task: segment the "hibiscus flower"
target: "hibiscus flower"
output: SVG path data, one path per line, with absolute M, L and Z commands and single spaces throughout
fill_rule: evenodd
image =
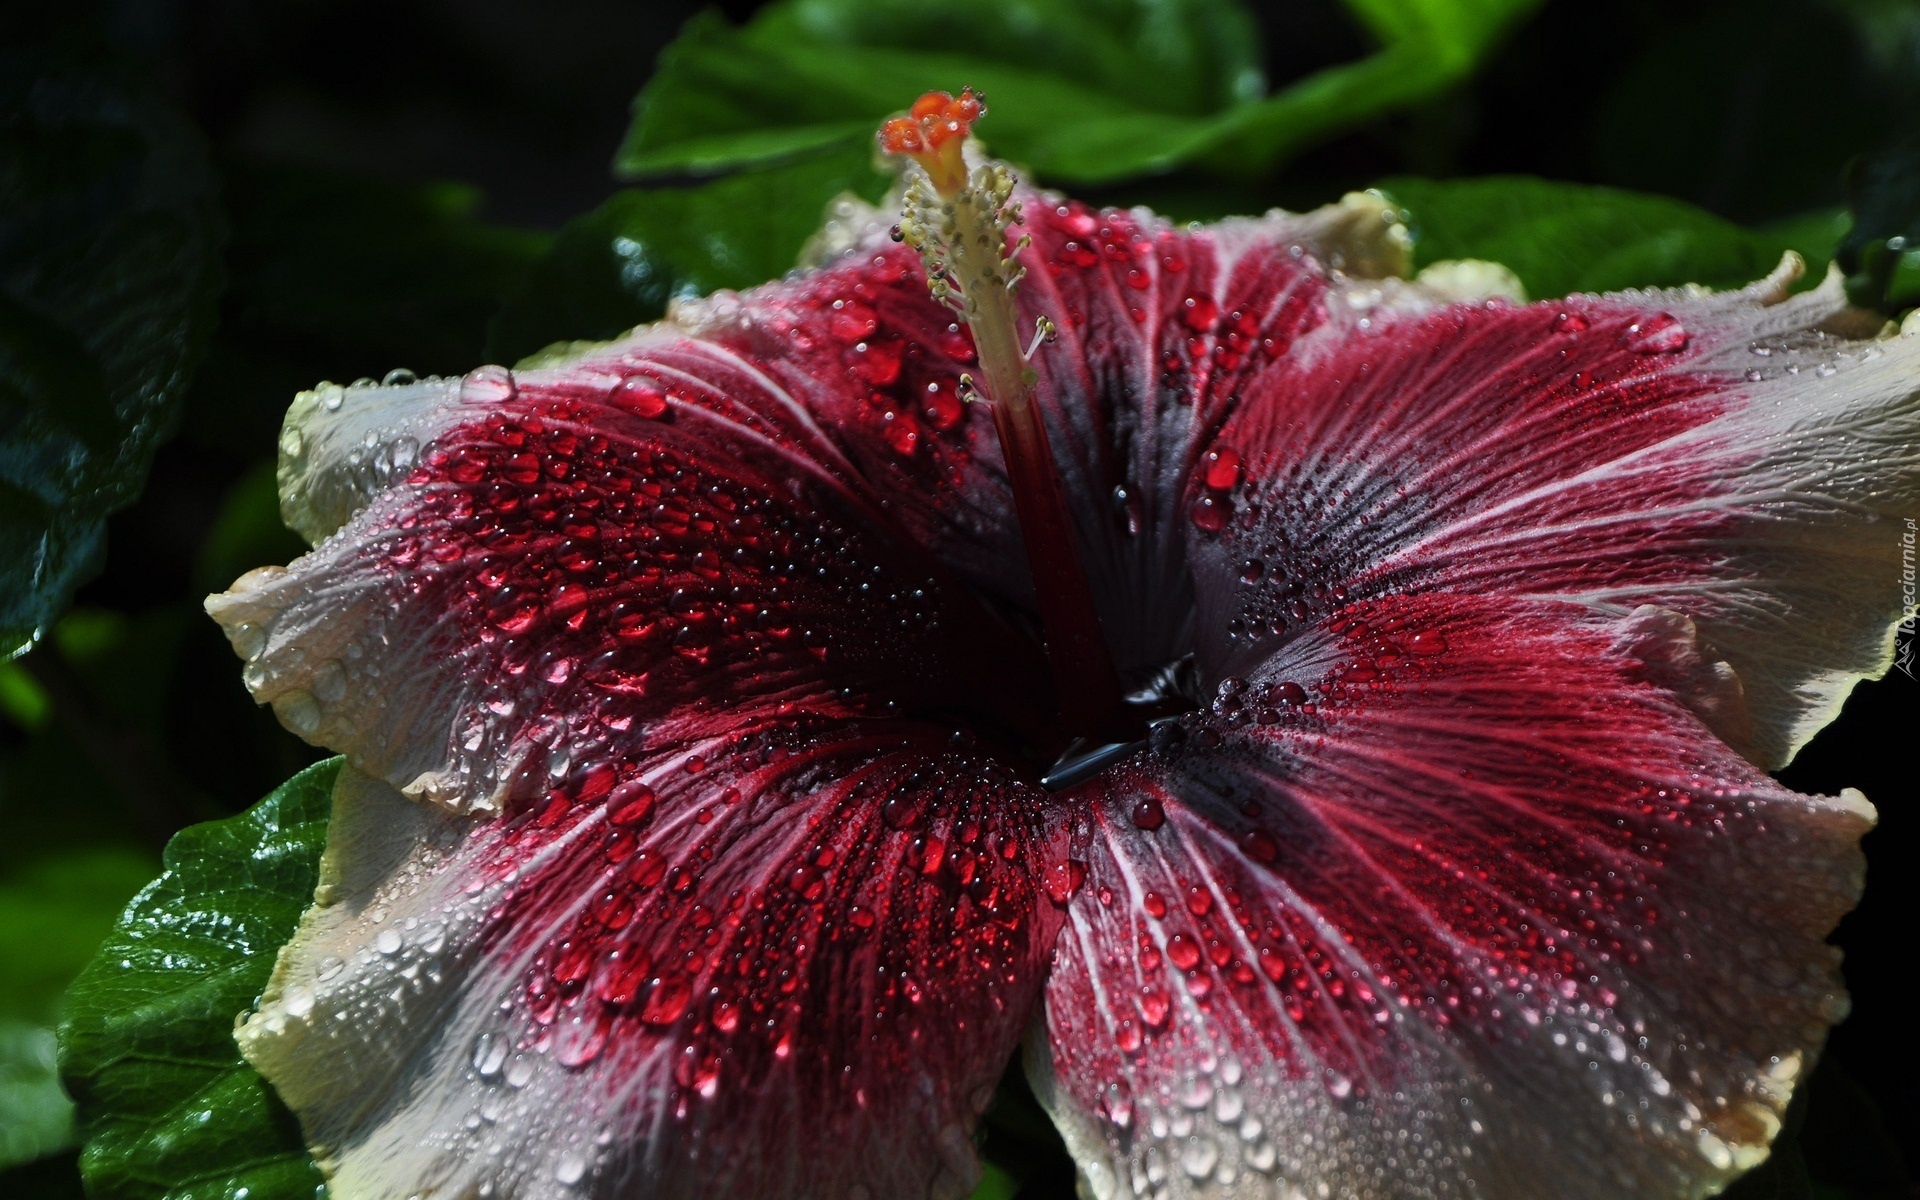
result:
M 1406 235 L 1379 198 L 1194 228 L 1033 191 L 960 151 L 978 103 L 934 96 L 885 136 L 917 164 L 901 211 L 842 214 L 813 269 L 754 290 L 679 305 L 664 322 L 514 369 L 301 394 L 280 443 L 284 513 L 315 550 L 210 599 L 256 695 L 301 737 L 346 754 L 318 893 L 238 1041 L 299 1118 L 336 1198 L 963 1197 L 979 1177 L 971 1133 L 1017 1043 L 1094 1196 L 1590 1197 L 1706 1195 L 1764 1156 L 1791 1092 L 1847 1003 L 1826 935 L 1860 892 L 1864 798 L 1799 796 L 1770 779 L 1863 678 L 1886 670 L 1898 611 L 1896 518 L 1920 506 L 1920 337 L 1854 339 L 1837 282 L 1789 296 L 1798 260 L 1742 292 L 1635 292 L 1526 305 L 1471 287 L 1491 266 L 1404 279 Z

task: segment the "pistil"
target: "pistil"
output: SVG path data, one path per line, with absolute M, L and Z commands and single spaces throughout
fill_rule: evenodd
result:
M 1053 327 L 1042 317 L 1024 345 L 1014 293 L 1023 272 L 1013 259 L 1026 240 L 1008 247 L 1008 232 L 1020 219 L 1011 171 L 996 162 L 968 168 L 961 151 L 973 123 L 986 113 L 981 99 L 968 89 L 957 98 L 940 91 L 921 96 L 907 116 L 891 119 L 879 130 L 882 149 L 911 161 L 900 236 L 922 254 L 933 295 L 955 309 L 971 330 L 983 378 L 962 377 L 963 391 L 989 406 L 1006 463 L 1040 615 L 1064 732 L 1071 736 L 1099 736 L 1122 711 L 1122 691 L 1099 620 L 1035 393 L 1038 377 L 1029 360 Z

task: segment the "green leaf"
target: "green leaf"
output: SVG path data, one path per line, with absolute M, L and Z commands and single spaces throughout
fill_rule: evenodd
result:
M 1020 1182 L 1007 1172 L 991 1162 L 985 1162 L 981 1181 L 970 1195 L 969 1200 L 1014 1200 L 1020 1190 Z
M 1445 259 L 1474 258 L 1502 262 L 1519 276 L 1531 297 L 1546 298 L 1575 293 L 1697 283 L 1716 288 L 1739 287 L 1769 273 L 1787 248 L 1798 249 L 1809 263 L 1806 281 L 1817 282 L 1832 251 L 1831 222 L 1772 232 L 1749 230 L 1671 198 L 1515 176 L 1453 181 L 1395 178 L 1379 186 L 1411 215 L 1418 267 Z
M 71 1106 L 59 1084 L 54 1061 L 54 1022 L 61 993 L 90 958 L 126 902 L 154 873 L 147 856 L 121 848 L 94 848 L 43 859 L 0 880 L 0 961 L 8 965 L 0 980 L 0 1167 L 35 1159 L 71 1144 Z
M 793 268 L 806 241 L 819 230 L 830 202 L 845 193 L 876 201 L 889 185 L 889 177 L 874 169 L 871 149 L 863 142 L 838 146 L 765 169 L 748 171 L 700 186 L 627 189 L 564 228 L 519 292 L 504 306 L 493 327 L 488 357 L 511 362 L 558 341 L 608 339 L 638 324 L 659 319 L 670 299 L 725 287 L 744 288 L 776 278 Z
M 175 421 L 178 397 L 212 330 L 221 231 L 214 182 L 196 133 L 157 93 L 98 53 L 85 55 L 33 45 L 0 48 L 0 657 L 24 646 L 52 619 L 101 560 L 105 517 L 139 493 L 155 449 Z
M 1268 97 L 1255 53 L 1259 38 L 1251 14 L 1235 0 L 781 0 L 738 29 L 711 12 L 690 22 L 636 102 L 636 116 L 615 165 L 630 177 L 726 171 L 833 145 L 869 145 L 880 120 L 928 89 L 972 86 L 988 97 L 993 114 L 981 133 L 996 151 L 1054 183 L 1103 183 L 1197 162 L 1222 175 L 1260 176 L 1311 143 L 1428 96 L 1467 76 L 1501 34 L 1540 0 L 1349 0 L 1349 7 L 1381 46 L 1362 61 L 1320 71 Z
M 71 1145 L 72 1135 L 72 1107 L 61 1087 L 55 1068 L 55 1037 L 51 1028 L 0 1016 L 0 1169 L 32 1161 Z
M 0 1016 L 51 1024 L 57 1014 L 58 997 L 94 954 L 130 897 L 155 874 L 149 857 L 129 848 L 96 846 L 41 859 L 0 878 L 0 962 L 7 963 L 7 974 L 0 982 Z
M 165 873 L 137 896 L 70 991 L 60 1035 L 62 1073 L 78 1107 L 82 1168 L 93 1200 L 211 1200 L 245 1194 L 252 1200 L 315 1200 L 322 1182 L 290 1114 L 237 1052 L 232 1035 L 235 1016 L 250 1009 L 265 985 L 276 955 L 312 899 L 339 760 L 306 769 L 240 816 L 187 828 L 165 850 Z
M 1848 292 L 1854 303 L 1892 313 L 1920 305 L 1920 137 L 1912 137 L 1876 154 L 1863 157 L 1850 166 L 1848 181 L 1854 224 L 1836 257 L 1848 274 Z

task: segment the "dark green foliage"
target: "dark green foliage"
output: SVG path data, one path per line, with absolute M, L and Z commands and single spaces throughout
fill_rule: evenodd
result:
M 221 220 L 202 144 L 192 125 L 134 75 L 96 54 L 30 43 L 0 47 L 0 657 L 30 642 L 100 565 L 106 516 L 138 494 L 157 445 L 176 420 L 178 397 L 212 329 Z
M 1848 180 L 1855 226 L 1839 248 L 1837 259 L 1848 273 L 1849 296 L 1855 303 L 1892 313 L 1920 305 L 1920 137 L 1911 138 L 1881 153 L 1854 162 Z
M 310 766 L 242 815 L 188 828 L 168 844 L 164 874 L 137 896 L 72 988 L 61 1030 L 61 1065 L 85 1142 L 80 1164 L 93 1200 L 213 1200 L 245 1187 L 250 1200 L 313 1200 L 321 1183 L 292 1119 L 262 1079 L 240 1058 L 231 1034 L 236 1016 L 249 1010 L 266 984 L 277 948 L 288 939 L 314 892 L 338 759 Z
M 616 163 L 630 177 L 725 171 L 836 144 L 870 143 L 879 121 L 928 89 L 974 87 L 986 96 L 995 119 L 983 133 L 996 152 L 1056 183 L 1100 183 L 1200 163 L 1219 175 L 1262 176 L 1311 142 L 1429 96 L 1464 77 L 1509 26 L 1539 0 L 1350 0 L 1347 6 L 1381 48 L 1362 61 L 1327 68 L 1269 96 L 1257 56 L 1253 20 L 1233 0 L 782 0 L 739 29 L 710 13 L 689 24 L 635 104 L 635 120 Z
M 1380 188 L 1407 209 L 1416 237 L 1416 263 L 1421 266 L 1443 259 L 1474 258 L 1503 262 L 1521 278 L 1531 299 L 1639 287 L 1669 287 L 1696 282 L 1716 288 L 1738 287 L 1768 274 L 1788 248 L 1797 249 L 1808 261 L 1807 280 L 1817 282 L 1832 251 L 1832 221 L 1816 221 L 1794 231 L 1766 232 L 1747 229 L 1687 204 L 1664 197 L 1515 176 L 1448 181 L 1401 178 L 1386 180 Z

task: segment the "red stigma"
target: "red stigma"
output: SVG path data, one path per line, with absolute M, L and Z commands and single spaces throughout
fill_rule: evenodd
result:
M 879 131 L 880 146 L 887 154 L 910 156 L 927 171 L 939 193 L 950 194 L 965 185 L 966 171 L 960 150 L 974 123 L 987 113 L 983 100 L 968 87 L 957 98 L 945 91 L 931 91 L 921 96 L 911 107 L 907 116 L 891 118 L 884 122 Z

